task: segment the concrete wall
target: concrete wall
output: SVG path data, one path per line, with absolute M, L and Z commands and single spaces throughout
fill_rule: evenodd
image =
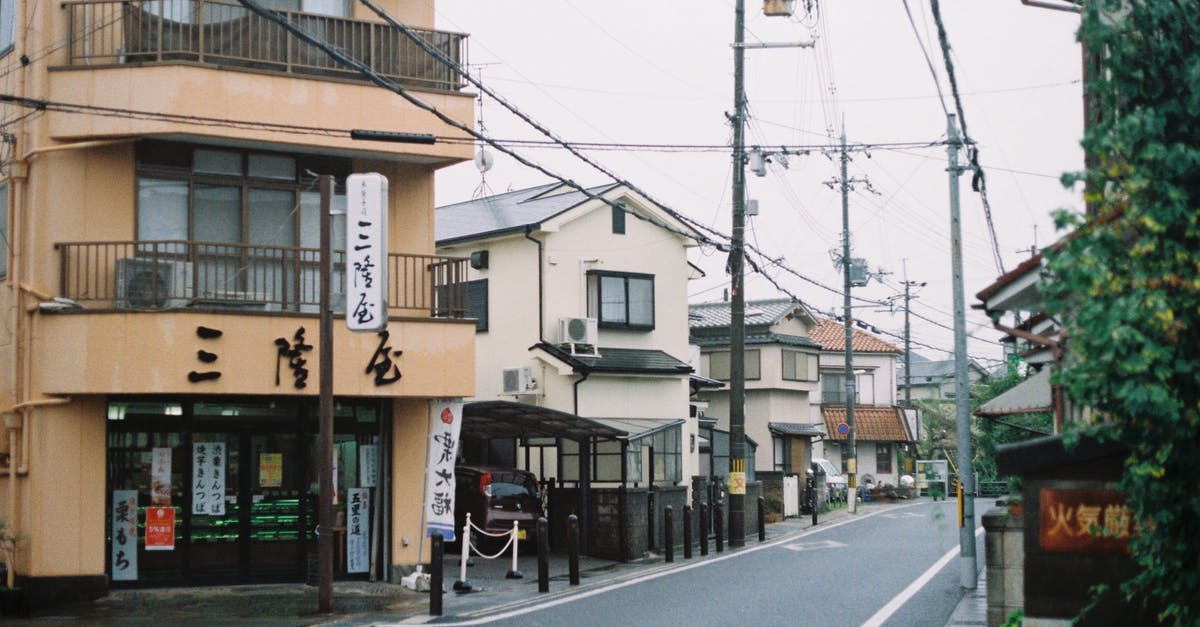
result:
M 1010 614 L 1024 609 L 1024 521 L 1021 515 L 1010 515 L 1008 509 L 1001 507 L 985 512 L 982 521 L 986 531 L 985 542 L 985 554 L 987 573 L 987 626 L 998 627 L 1004 624 Z

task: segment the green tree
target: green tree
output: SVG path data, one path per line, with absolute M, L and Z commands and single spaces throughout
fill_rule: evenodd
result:
M 1059 381 L 1075 403 L 1096 409 L 1104 426 L 1092 428 L 1100 435 L 1125 442 L 1131 447 L 1122 482 L 1140 523 L 1130 549 L 1142 570 L 1121 588 L 1130 600 L 1150 603 L 1163 621 L 1186 625 L 1200 624 L 1200 425 L 1200 191 L 1200 2 L 1193 0 L 1090 0 L 1085 5 L 1080 37 L 1099 58 L 1099 70 L 1087 89 L 1099 111 L 1082 141 L 1090 166 L 1083 176 L 1067 177 L 1068 184 L 1085 180 L 1088 215 L 1057 214 L 1060 226 L 1074 226 L 1074 232 L 1049 256 L 1048 307 L 1063 321 L 1069 342 Z

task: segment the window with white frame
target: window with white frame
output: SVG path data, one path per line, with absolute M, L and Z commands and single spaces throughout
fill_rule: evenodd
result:
M 599 327 L 640 330 L 653 330 L 655 325 L 654 290 L 654 275 L 645 274 L 592 271 L 587 274 L 588 316 L 596 319 Z

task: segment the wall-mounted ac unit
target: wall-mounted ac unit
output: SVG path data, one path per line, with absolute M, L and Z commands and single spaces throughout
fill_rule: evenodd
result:
M 525 366 L 526 367 L 506 368 L 502 370 L 502 389 L 504 394 L 529 394 L 538 392 L 538 386 L 531 367 Z
M 150 257 L 130 257 L 116 260 L 116 294 L 115 307 L 123 309 L 161 309 L 187 307 L 191 301 L 193 289 L 193 275 L 191 262 Z
M 560 343 L 564 344 L 596 346 L 598 340 L 598 327 L 596 318 L 584 318 L 564 317 L 559 320 L 559 331 Z

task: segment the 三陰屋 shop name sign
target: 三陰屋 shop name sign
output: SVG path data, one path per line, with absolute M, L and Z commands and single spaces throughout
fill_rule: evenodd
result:
M 349 330 L 359 332 L 376 332 L 385 329 L 387 321 L 387 254 L 387 225 L 388 185 L 386 177 L 378 173 L 350 174 L 346 181 L 347 200 L 345 285 L 346 293 L 346 323 Z
M 1135 528 L 1134 518 L 1122 492 L 1106 489 L 1070 489 L 1042 488 L 1040 492 L 1040 513 L 1039 545 L 1044 551 L 1058 553 L 1104 554 L 1128 554 L 1130 538 Z

